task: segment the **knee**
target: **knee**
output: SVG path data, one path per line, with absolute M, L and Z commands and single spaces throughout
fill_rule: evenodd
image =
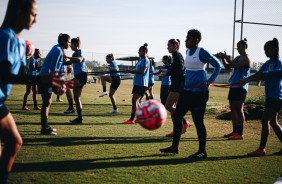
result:
M 114 95 L 115 94 L 111 94 L 110 92 L 109 97 L 112 99 Z

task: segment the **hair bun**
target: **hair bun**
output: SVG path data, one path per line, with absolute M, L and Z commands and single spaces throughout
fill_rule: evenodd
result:
M 247 39 L 246 38 L 242 39 L 247 42 Z
M 146 43 L 145 42 L 144 47 L 147 47 L 149 45 Z

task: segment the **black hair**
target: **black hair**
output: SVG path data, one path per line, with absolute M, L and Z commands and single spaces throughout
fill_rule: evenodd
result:
M 150 60 L 150 66 L 155 66 L 155 62 L 153 58 L 148 59 Z
M 148 45 L 146 42 L 145 44 L 138 49 L 148 52 L 148 47 L 147 49 Z
M 166 55 L 162 57 L 164 58 L 163 59 L 167 60 L 170 65 L 172 60 L 171 56 L 167 55 Z
M 109 53 L 106 57 L 111 59 L 114 60 L 114 56 L 112 53 L 110 55 Z
M 198 30 L 196 29 L 192 29 L 188 31 L 188 36 L 192 37 L 194 39 L 199 39 L 199 41 L 202 39 L 201 34 L 202 33 Z
M 237 44 L 241 44 L 242 45 L 246 48 L 248 48 L 247 39 L 245 37 L 244 39 L 239 41 Z
M 58 44 L 61 46 L 65 43 L 63 42 L 67 42 L 70 37 L 68 34 L 66 34 L 60 33 L 58 37 Z
M 178 39 L 171 39 L 167 42 L 173 45 L 176 45 L 178 51 L 180 47 L 180 40 Z
M 15 27 L 17 19 L 19 18 L 18 14 L 19 12 L 26 13 L 30 11 L 31 11 L 33 4 L 37 1 L 33 0 L 9 0 L 8 4 L 7 9 L 4 20 L 1 26 L 1 28 Z
M 40 54 L 41 54 L 39 49 L 37 48 L 35 48 L 34 57 L 34 58 L 38 59 L 36 58 L 40 58 Z
M 80 37 L 76 37 L 78 38 L 73 38 L 71 39 L 71 43 L 75 44 L 76 45 L 80 48 L 81 44 Z
M 275 54 L 277 57 L 278 59 L 279 57 L 279 42 L 277 38 L 273 38 L 273 39 L 266 42 L 264 46 L 265 48 L 267 46 L 275 50 Z

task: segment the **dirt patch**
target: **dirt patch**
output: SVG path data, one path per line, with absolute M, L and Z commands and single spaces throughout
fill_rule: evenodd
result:
M 245 119 L 248 120 L 258 120 L 262 119 L 262 116 L 265 109 L 265 107 L 261 105 L 249 104 L 251 105 L 245 105 L 244 107 L 244 111 Z M 228 106 L 223 106 L 225 107 L 219 107 L 221 108 L 217 110 L 220 112 L 222 113 L 216 117 L 217 119 L 224 120 L 231 120 L 231 116 L 230 109 Z

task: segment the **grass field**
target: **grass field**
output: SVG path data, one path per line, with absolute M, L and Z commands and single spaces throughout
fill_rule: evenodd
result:
M 55 102 L 55 95 L 50 111 L 49 124 L 58 130 L 58 136 L 46 136 L 40 135 L 40 117 L 38 111 L 21 111 L 22 99 L 26 87 L 22 85 L 14 85 L 10 96 L 6 103 L 16 120 L 18 128 L 24 140 L 24 144 L 18 155 L 9 179 L 9 183 L 136 183 L 259 183 L 266 184 L 273 183 L 282 172 L 282 157 L 271 155 L 281 148 L 281 143 L 271 130 L 267 146 L 267 156 L 260 158 L 247 158 L 243 156 L 248 152 L 254 150 L 259 146 L 261 124 L 259 120 L 246 122 L 243 141 L 229 141 L 223 138 L 222 135 L 231 131 L 231 122 L 216 119 L 217 112 L 216 107 L 223 105 L 228 105 L 227 97 L 228 89 L 212 87 L 205 120 L 208 135 L 207 142 L 208 159 L 200 161 L 187 160 L 188 156 L 197 151 L 198 145 L 195 126 L 191 127 L 182 137 L 180 145 L 180 153 L 176 155 L 168 155 L 160 154 L 159 149 L 170 146 L 172 140 L 163 136 L 172 130 L 172 125 L 170 117 L 163 127 L 155 131 L 148 131 L 137 125 L 120 125 L 123 121 L 129 119 L 131 106 L 131 100 L 132 80 L 123 80 L 121 86 L 118 90 L 116 95 L 119 111 L 118 115 L 107 115 L 112 108 L 108 97 L 99 98 L 98 96 L 101 91 L 101 84 L 87 84 L 82 95 L 84 120 L 82 125 L 70 125 L 68 121 L 75 118 L 77 114 L 67 115 L 62 114 L 68 105 L 65 95 L 61 97 L 65 102 Z M 263 95 L 265 90 L 261 87 L 250 87 L 249 96 Z M 159 89 L 160 85 L 159 81 L 154 86 L 155 97 L 159 100 Z M 28 103 L 32 108 L 31 94 Z M 191 116 L 187 113 L 187 119 L 191 120 Z M 42 97 L 38 96 L 40 103 Z

